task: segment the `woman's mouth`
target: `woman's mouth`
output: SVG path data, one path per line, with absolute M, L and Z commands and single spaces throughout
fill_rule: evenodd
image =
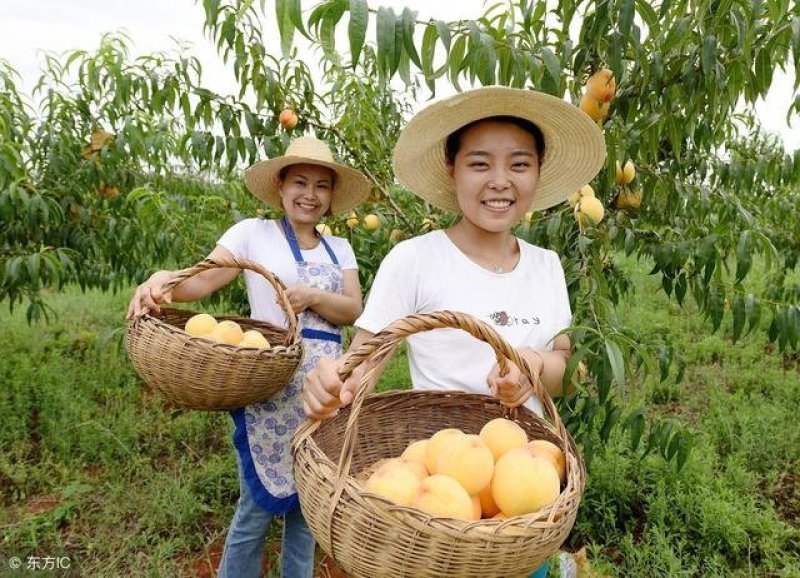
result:
M 510 199 L 490 199 L 481 201 L 482 205 L 492 211 L 503 212 L 507 210 L 516 203 L 515 201 Z

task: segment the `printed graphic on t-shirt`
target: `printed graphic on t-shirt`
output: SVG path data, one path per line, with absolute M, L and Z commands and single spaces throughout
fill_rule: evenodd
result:
M 519 317 L 512 315 L 505 311 L 496 311 L 488 315 L 489 319 L 497 326 L 535 325 L 540 325 L 540 318 L 536 316 L 526 317 Z

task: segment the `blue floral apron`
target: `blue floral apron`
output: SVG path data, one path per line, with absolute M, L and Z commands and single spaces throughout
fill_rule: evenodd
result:
M 239 409 L 232 412 L 235 428 L 233 441 L 244 471 L 244 477 L 254 501 L 267 511 L 283 515 L 299 504 L 292 472 L 291 440 L 296 430 L 305 418 L 301 394 L 305 376 L 322 357 L 335 358 L 342 354 L 341 329 L 311 310 L 307 309 L 298 316 L 304 352 L 303 358 L 290 383 L 281 391 L 266 401 Z M 304 261 L 292 227 L 285 217 L 280 221 L 295 260 L 300 282 L 311 287 L 338 294 L 343 292 L 343 275 L 336 256 L 323 236 L 319 239 L 333 263 L 311 263 Z

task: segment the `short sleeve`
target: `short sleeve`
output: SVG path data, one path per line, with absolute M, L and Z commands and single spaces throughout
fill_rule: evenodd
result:
M 375 334 L 394 321 L 416 312 L 417 290 L 419 283 L 416 251 L 412 240 L 399 243 L 389 252 L 380 264 L 369 293 L 363 313 L 353 325 Z
M 220 238 L 217 242 L 217 244 L 227 249 L 236 257 L 245 259 L 249 258 L 249 240 L 251 236 L 251 232 L 253 225 L 258 221 L 255 219 L 245 219 L 238 222 L 228 229 Z
M 347 270 L 358 269 L 357 261 L 353 249 L 348 240 L 340 237 L 326 237 L 333 242 L 332 247 L 342 270 Z

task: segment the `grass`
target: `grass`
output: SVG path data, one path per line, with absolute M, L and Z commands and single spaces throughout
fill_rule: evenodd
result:
M 10 575 L 6 560 L 13 557 L 69 555 L 74 576 L 211 576 L 238 494 L 235 463 L 230 441 L 231 421 L 225 413 L 173 412 L 139 382 L 119 345 L 127 296 L 73 290 L 51 296 L 59 317 L 49 325 L 28 326 L 22 311 L 0 311 L 0 384 L 0 575 Z M 800 429 L 796 427 L 796 408 L 800 406 L 800 383 L 797 356 L 779 354 L 757 333 L 733 346 L 727 325 L 714 336 L 691 305 L 680 308 L 657 291 L 658 283 L 633 261 L 622 260 L 638 291 L 619 312 L 626 323 L 641 332 L 665 332 L 682 349 L 687 364 L 686 377 L 680 384 L 646 381 L 633 385 L 630 406 L 643 405 L 651 416 L 670 416 L 689 426 L 695 435 L 695 448 L 685 468 L 679 472 L 659 458 L 631 454 L 626 436 L 617 434 L 590 465 L 587 488 L 569 544 L 586 545 L 596 573 L 625 576 L 800 576 Z M 402 387 L 410 382 L 402 349 L 389 365 L 379 389 Z M 275 534 L 270 541 L 269 575 L 275 575 Z

